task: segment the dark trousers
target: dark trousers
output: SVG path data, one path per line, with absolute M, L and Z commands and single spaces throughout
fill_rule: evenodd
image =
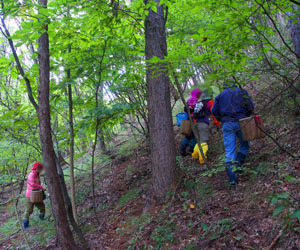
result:
M 40 213 L 41 214 L 45 214 L 45 206 L 44 202 L 34 203 L 30 202 L 30 198 L 26 198 L 25 208 L 24 219 L 29 219 L 30 215 L 32 214 L 34 210 L 34 206 L 35 206 L 39 209 Z
M 193 133 L 189 136 L 187 136 L 182 140 L 180 150 L 182 151 L 180 152 L 185 152 L 188 146 L 190 147 L 192 153 L 193 151 L 193 150 L 196 144 L 196 138 L 194 134 Z

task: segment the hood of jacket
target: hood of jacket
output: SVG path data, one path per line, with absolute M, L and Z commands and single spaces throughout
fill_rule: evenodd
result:
M 191 93 L 191 97 L 197 99 L 199 99 L 202 94 L 202 93 L 201 89 L 197 88 L 196 88 L 192 90 Z

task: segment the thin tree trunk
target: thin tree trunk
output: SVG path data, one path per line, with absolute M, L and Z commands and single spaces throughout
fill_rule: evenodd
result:
M 77 235 L 80 242 L 84 249 L 88 250 L 89 248 L 87 243 L 85 239 L 82 231 L 78 224 L 76 222 L 74 218 L 73 211 L 73 209 L 70 197 L 69 198 L 68 191 L 66 185 L 62 168 L 60 164 L 61 160 L 59 156 L 60 155 L 61 155 L 58 150 L 58 156 L 56 160 L 57 165 L 57 169 L 59 177 L 59 179 L 62 189 L 63 196 L 66 204 L 67 214 L 68 214 L 68 218 L 73 229 Z
M 288 22 L 291 34 L 292 39 L 297 57 L 298 72 L 299 71 L 300 73 L 300 20 L 299 16 L 300 10 L 298 5 L 294 4 L 293 3 L 292 7 L 294 11 L 294 15 L 293 13 L 289 13 L 287 14 L 291 17 L 290 18 Z M 300 111 L 300 108 L 298 95 L 297 91 L 291 91 L 291 96 L 294 101 L 295 105 L 295 116 L 299 115 Z M 296 90 L 300 90 L 300 83 L 298 80 L 295 85 Z M 296 15 L 296 17 L 292 16 Z
M 103 153 L 105 153 L 106 149 L 105 141 L 105 137 L 102 128 L 100 128 L 98 132 L 98 136 L 97 149 L 101 151 Z M 100 85 L 99 90 L 98 97 L 99 101 L 98 105 L 103 106 L 104 102 L 103 101 L 104 93 L 103 95 L 104 89 L 104 84 L 103 82 L 99 82 Z M 99 66 L 102 67 L 102 66 L 103 65 Z M 101 126 L 101 124 L 98 125 Z
M 294 45 L 296 56 L 297 54 L 297 59 L 299 67 L 300 69 L 300 18 L 296 15 L 299 14 L 299 10 L 297 5 L 293 4 L 292 7 L 294 11 L 294 13 L 286 13 L 288 14 L 290 18 L 288 22 L 292 39 Z
M 167 67 L 166 63 L 156 63 L 154 64 L 147 62 L 147 69 L 146 73 L 148 96 L 148 102 L 151 152 L 153 186 L 154 196 L 159 203 L 165 201 L 166 194 L 170 189 L 173 182 L 174 174 L 174 170 L 176 165 L 175 150 L 175 142 L 173 130 L 170 97 L 170 80 L 168 76 Z M 157 12 L 154 12 L 150 7 L 149 13 L 145 20 L 145 37 L 146 43 L 145 45 L 146 59 L 149 60 L 155 56 L 163 60 L 167 53 L 167 47 L 165 29 L 164 5 L 159 5 L 160 0 L 154 0 L 157 4 Z M 144 1 L 147 5 L 147 0 Z
M 53 145 L 51 130 L 50 116 L 49 95 L 50 69 L 49 46 L 48 28 L 45 20 L 41 19 L 41 24 L 45 30 L 38 41 L 39 49 L 38 47 L 39 59 L 39 80 L 38 113 L 40 132 L 40 137 L 42 149 L 43 159 L 45 166 L 46 177 L 52 204 L 54 218 L 57 229 L 57 234 L 60 244 L 63 249 L 72 250 L 77 248 L 74 241 L 72 233 L 69 226 L 63 197 L 56 166 L 56 158 Z M 39 2 L 42 8 L 47 8 L 47 0 L 40 0 Z
M 70 139 L 70 180 L 71 198 L 73 214 L 75 220 L 78 225 L 78 219 L 76 205 L 76 192 L 75 185 L 74 166 L 74 135 L 73 116 L 73 106 L 72 91 L 72 87 L 71 83 L 68 83 L 68 95 L 69 115 L 69 119 Z M 71 71 L 69 68 L 67 71 L 67 79 L 71 81 Z M 70 48 L 69 51 L 70 53 Z
M 98 223 L 99 225 L 100 223 L 100 222 L 97 216 L 96 200 L 95 185 L 95 153 L 97 145 L 98 138 L 99 126 L 99 120 L 97 117 L 95 133 L 95 138 L 92 147 L 92 177 L 92 190 L 93 208 L 94 214 L 96 219 Z
M 95 196 L 95 154 L 98 141 L 98 139 L 100 128 L 99 130 L 100 124 L 100 120 L 97 116 L 96 118 L 96 120 L 95 137 L 92 146 L 92 190 L 93 208 L 95 216 L 95 217 L 99 225 L 100 222 L 97 216 Z M 104 41 L 106 42 L 105 43 L 104 46 L 103 51 L 99 65 L 99 71 L 98 75 L 99 77 L 96 88 L 95 97 L 96 104 L 95 107 L 98 108 L 99 106 L 99 89 L 101 88 L 102 80 L 102 66 L 106 51 L 108 39 Z
M 101 128 L 100 131 L 97 133 L 99 134 L 98 138 L 97 149 L 104 153 L 106 152 L 106 146 L 105 141 L 102 130 Z

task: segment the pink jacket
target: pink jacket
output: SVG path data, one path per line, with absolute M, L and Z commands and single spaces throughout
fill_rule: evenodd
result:
M 31 190 L 38 189 L 45 189 L 41 184 L 40 177 L 39 172 L 38 174 L 35 170 L 31 170 L 33 171 L 29 174 L 27 181 L 27 184 L 26 197 L 30 197 L 31 191 Z

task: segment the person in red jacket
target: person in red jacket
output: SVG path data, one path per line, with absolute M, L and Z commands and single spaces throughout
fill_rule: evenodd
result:
M 39 217 L 40 217 L 41 220 L 44 220 L 45 214 L 45 206 L 44 202 L 34 203 L 33 204 L 30 200 L 31 191 L 34 190 L 46 190 L 46 188 L 41 185 L 40 174 L 43 170 L 44 168 L 42 164 L 38 162 L 34 163 L 30 173 L 27 179 L 27 188 L 25 196 L 26 196 L 26 202 L 25 206 L 26 208 L 23 221 L 24 225 L 24 229 L 27 229 L 29 226 L 29 218 L 32 213 L 33 213 L 34 207 L 35 206 L 39 209 L 40 213 Z

